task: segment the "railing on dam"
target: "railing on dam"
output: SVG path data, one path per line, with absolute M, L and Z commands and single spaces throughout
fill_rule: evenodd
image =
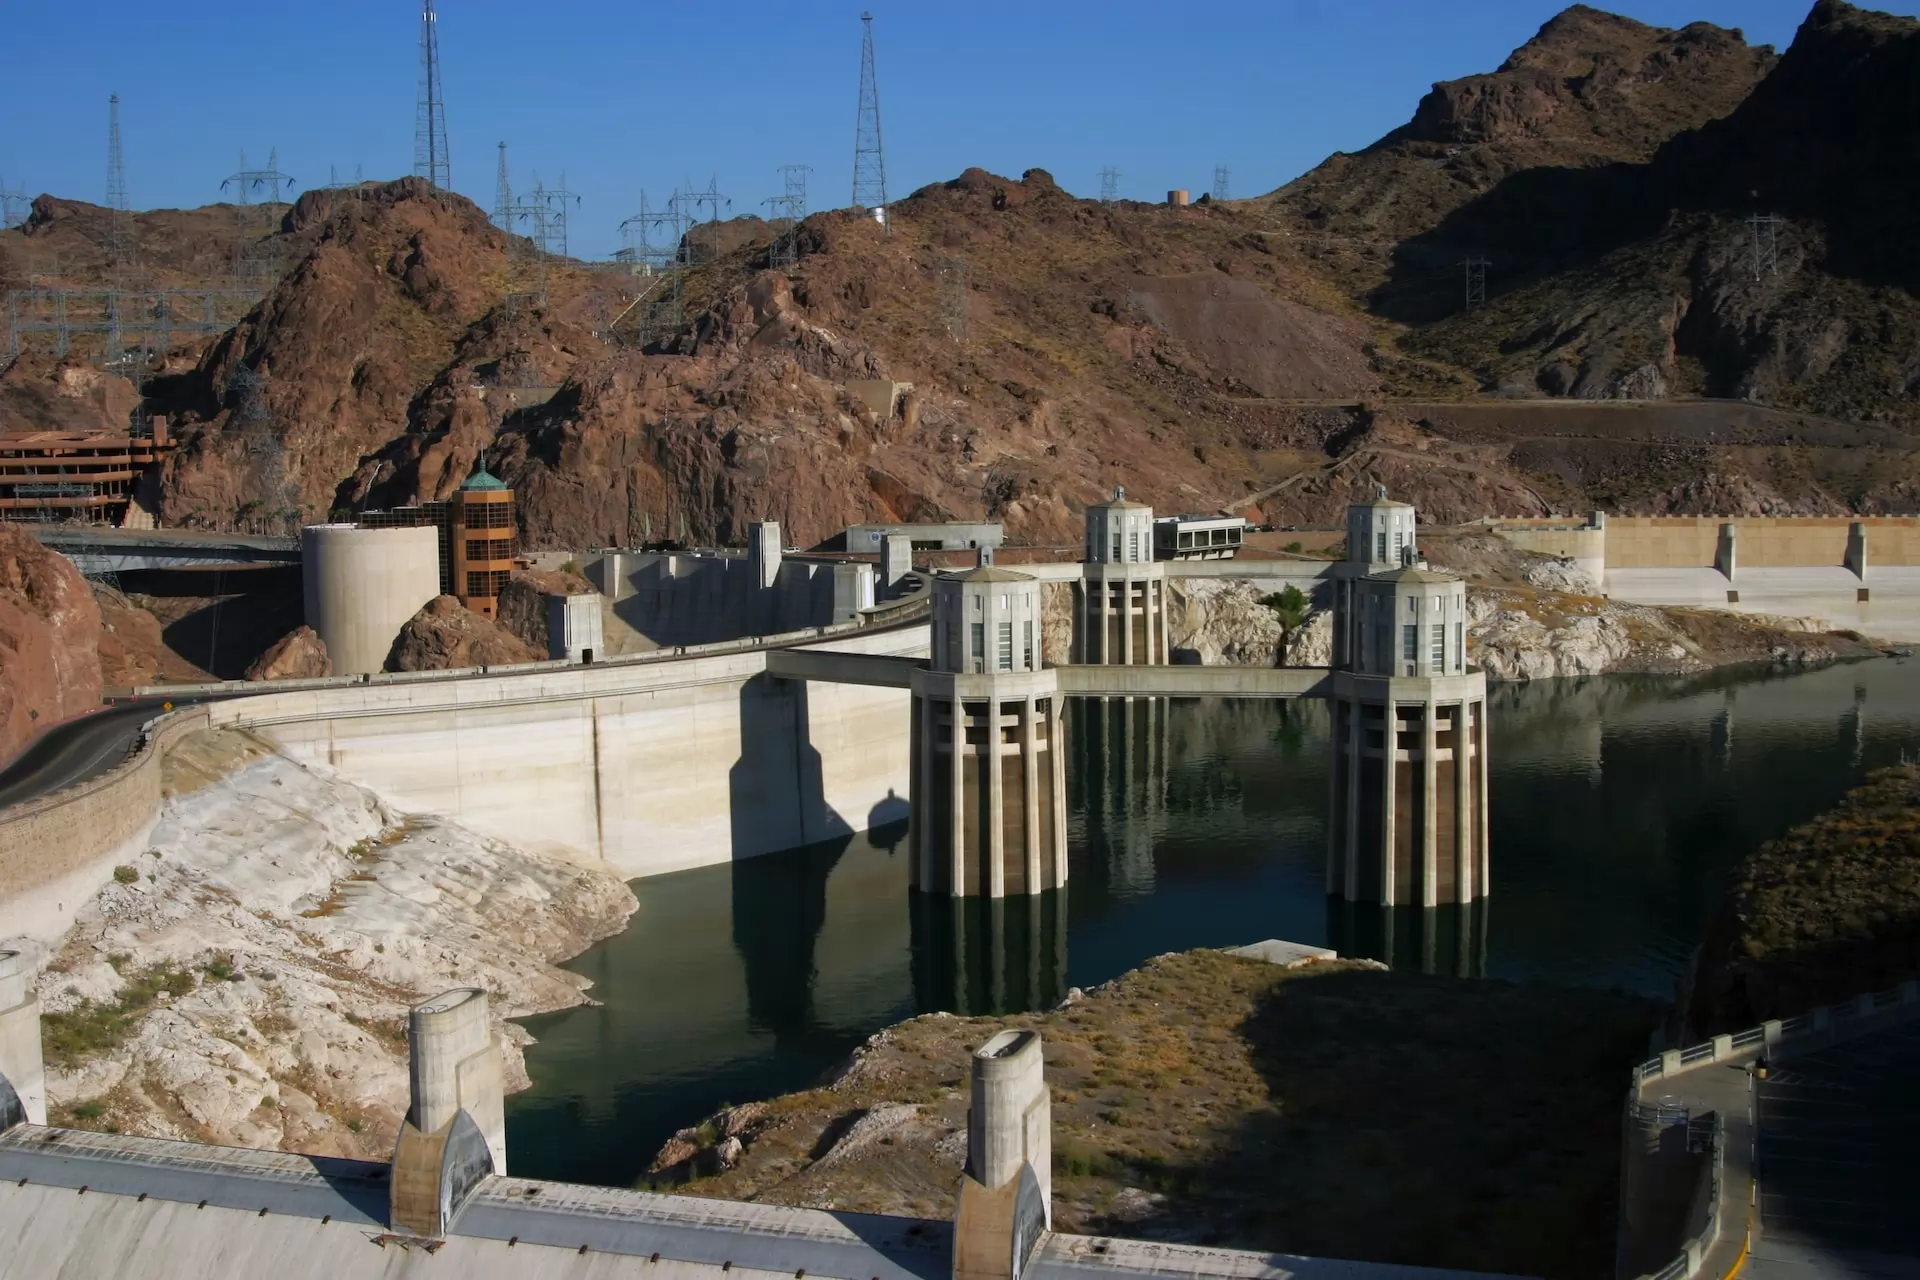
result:
M 1331 690 L 1332 670 L 1325 668 L 1274 668 L 1243 666 L 1145 665 L 1065 665 L 1054 668 L 1061 694 L 1068 696 L 1296 698 L 1326 696 Z
M 108 689 L 106 700 L 111 703 L 151 697 L 213 697 L 435 682 L 491 676 L 529 675 L 581 667 L 620 668 L 739 653 L 781 649 L 923 622 L 930 612 L 931 580 L 918 574 L 917 588 L 905 596 L 865 609 L 856 621 L 804 628 L 788 632 L 694 645 L 671 646 L 641 653 L 596 658 L 591 664 L 565 659 L 415 672 L 386 672 L 357 675 L 271 681 L 239 680 Z

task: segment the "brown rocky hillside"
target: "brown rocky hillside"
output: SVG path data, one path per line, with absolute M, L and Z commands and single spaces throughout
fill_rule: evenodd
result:
M 1920 74 L 1920 22 L 1818 0 L 1784 56 L 1746 47 L 1737 34 L 1697 24 L 1674 33 L 1578 8 L 1555 18 L 1496 74 L 1436 86 L 1409 125 L 1357 156 L 1336 158 L 1275 194 L 1270 207 L 1307 229 L 1380 242 L 1326 252 L 1329 274 L 1393 331 L 1395 348 L 1418 370 L 1463 369 L 1478 387 L 1507 394 L 1643 399 L 1698 395 L 1739 398 L 1845 419 L 1915 426 L 1920 377 L 1920 253 L 1903 227 L 1904 177 L 1920 159 L 1911 88 Z M 1489 257 L 1487 306 L 1464 310 L 1462 259 Z M 1753 216 L 1774 215 L 1775 267 L 1757 270 Z
M 1703 23 L 1668 32 L 1578 6 L 1557 17 L 1495 72 L 1437 86 L 1408 125 L 1361 154 L 1336 157 L 1269 199 L 1185 208 L 1075 200 L 1037 168 L 1017 180 L 974 169 L 899 201 L 888 230 L 845 212 L 814 214 L 800 230 L 798 264 L 769 271 L 769 225 L 749 218 L 695 230 L 683 328 L 642 335 L 630 304 L 655 281 L 610 264 L 552 263 L 543 300 L 517 243 L 470 202 L 411 179 L 301 197 L 273 232 L 291 267 L 232 331 L 173 353 L 145 386 L 150 410 L 168 413 L 187 443 L 166 472 L 162 513 L 170 523 L 266 530 L 345 511 L 444 497 L 479 457 L 518 490 L 528 546 L 573 548 L 670 536 L 738 542 L 750 520 L 776 518 L 805 546 L 866 519 L 1002 518 L 1015 542 L 1074 544 L 1083 504 L 1120 483 L 1163 510 L 1232 510 L 1284 524 L 1325 524 L 1379 480 L 1441 522 L 1552 511 L 1771 513 L 1916 510 L 1920 465 L 1908 420 L 1919 371 L 1912 252 L 1877 210 L 1904 210 L 1882 190 L 1914 169 L 1900 86 L 1913 84 L 1917 25 L 1822 0 L 1784 57 Z M 0 412 L 39 423 L 114 420 L 132 395 L 35 354 L 0 372 Z M 43 199 L 28 227 L 0 234 L 0 263 L 17 272 L 27 250 L 72 242 L 73 272 L 98 271 L 104 211 Z M 141 217 L 139 262 L 199 271 L 231 240 L 231 208 Z M 1753 280 L 1746 222 L 1759 190 L 1782 218 L 1779 276 Z M 1495 256 L 1487 306 L 1453 313 L 1464 252 Z M 892 414 L 876 416 L 848 384 L 880 377 L 913 384 Z M 1640 407 L 1589 407 L 1622 396 Z

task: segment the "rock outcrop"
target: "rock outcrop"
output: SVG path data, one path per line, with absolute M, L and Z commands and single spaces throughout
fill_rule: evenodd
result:
M 579 1004 L 586 980 L 552 966 L 622 927 L 636 900 L 610 872 L 530 855 L 441 819 L 397 812 L 373 793 L 321 770 L 304 768 L 237 734 L 195 734 L 166 761 L 167 800 L 148 849 L 86 905 L 42 976 L 51 1107 L 58 1123 L 181 1139 L 385 1159 L 407 1103 L 406 1014 L 409 1003 L 454 986 L 484 987 L 500 1019 Z M 510 1088 L 524 1087 L 523 1031 L 502 1022 Z
M 8 758 L 39 729 L 98 706 L 103 692 L 100 655 L 101 611 L 87 582 L 74 565 L 13 525 L 0 524 L 0 761 Z
M 545 660 L 545 646 L 537 650 L 504 627 L 466 608 L 454 596 L 442 595 L 429 602 L 400 628 L 385 667 L 392 671 L 430 671 L 469 667 L 505 665 Z
M 250 681 L 320 678 L 333 675 L 331 660 L 323 640 L 310 626 L 303 625 L 279 639 L 246 669 L 245 678 Z

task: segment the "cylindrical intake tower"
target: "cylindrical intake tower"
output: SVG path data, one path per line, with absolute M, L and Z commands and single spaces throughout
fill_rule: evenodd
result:
M 1062 712 L 1056 677 L 1040 665 L 1040 583 L 1029 575 L 986 567 L 939 577 L 933 585 L 932 666 L 912 676 L 912 883 L 917 890 L 960 896 L 1000 896 L 1041 892 L 1063 885 L 1067 877 Z
M 1336 568 L 1332 792 L 1327 891 L 1349 901 L 1425 907 L 1475 901 L 1488 893 L 1487 728 L 1484 674 L 1466 666 L 1466 584 L 1456 576 L 1427 569 L 1414 551 L 1412 507 L 1387 501 L 1383 492 L 1378 501 L 1349 508 L 1349 558 Z M 1405 567 L 1390 567 L 1396 554 Z
M 1153 508 L 1126 499 L 1124 487 L 1108 502 L 1089 505 L 1086 510 L 1086 547 L 1079 587 L 1074 632 L 1074 661 L 1086 664 L 1161 665 L 1169 662 L 1165 566 L 1155 560 Z

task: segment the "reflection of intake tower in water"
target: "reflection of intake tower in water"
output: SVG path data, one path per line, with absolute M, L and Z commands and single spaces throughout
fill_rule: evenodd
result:
M 1086 814 L 1088 846 L 1094 854 L 1104 851 L 1111 892 L 1121 896 L 1151 893 L 1155 885 L 1155 843 L 1165 819 L 1167 723 L 1168 703 L 1165 699 L 1090 698 L 1077 700 L 1069 711 L 1072 721 L 1069 739 L 1077 753 L 1068 781 L 1072 806 Z
M 1485 675 L 1465 667 L 1466 595 L 1462 579 L 1427 569 L 1416 553 L 1414 508 L 1387 500 L 1383 489 L 1376 502 L 1349 507 L 1346 561 L 1335 566 L 1332 790 L 1327 891 L 1348 901 L 1423 906 L 1472 901 L 1487 894 L 1486 750 L 1487 733 Z
M 1028 575 L 985 566 L 964 573 L 943 575 L 934 582 L 930 667 L 912 672 L 912 883 L 916 889 L 961 897 L 1040 893 L 1064 884 L 1067 874 L 1061 703 L 1055 673 L 1042 668 L 1039 646 L 1040 584 Z
M 1374 958 L 1395 968 L 1462 977 L 1482 977 L 1486 973 L 1489 905 L 1486 899 L 1426 908 L 1343 901 L 1329 896 L 1327 943 L 1342 955 Z
M 1052 1008 L 1066 996 L 1067 903 L 1064 889 L 1006 898 L 955 897 L 910 893 L 913 981 L 916 1008 L 973 1016 Z

